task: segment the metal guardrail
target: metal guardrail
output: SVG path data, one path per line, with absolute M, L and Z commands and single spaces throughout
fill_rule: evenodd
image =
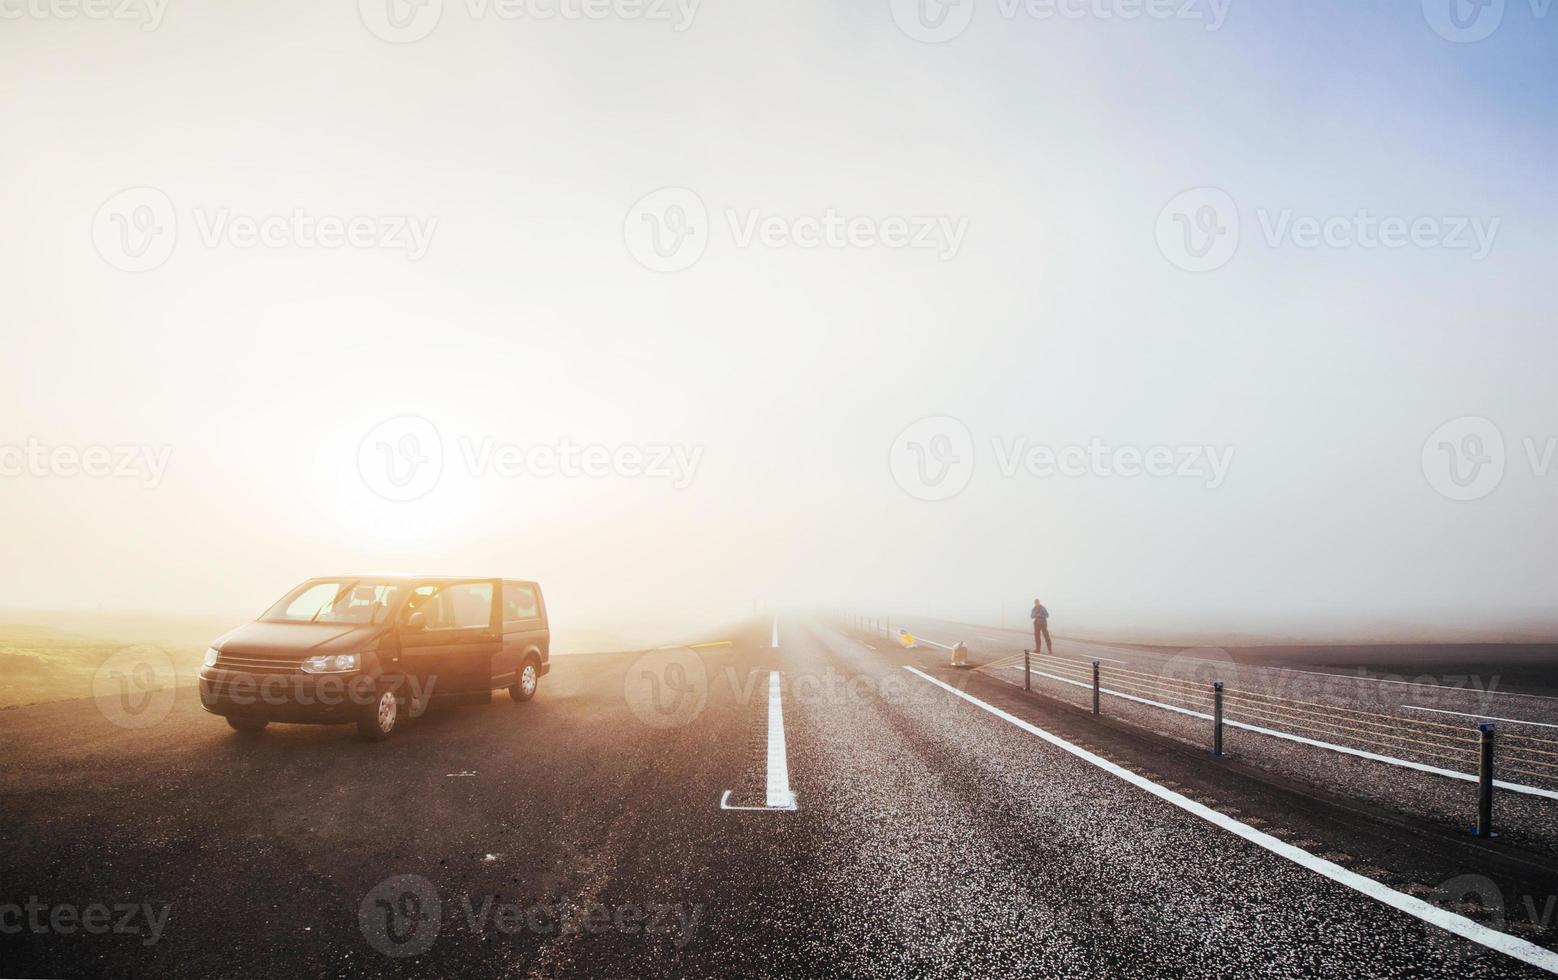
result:
M 1224 755 L 1224 724 L 1477 782 L 1479 789 L 1476 834 L 1492 837 L 1492 801 L 1495 787 L 1558 799 L 1558 791 L 1496 780 L 1495 760 L 1501 772 L 1558 783 L 1558 740 L 1498 731 L 1492 723 L 1483 723 L 1474 728 L 1259 692 L 1227 689 L 1222 681 L 1198 683 L 1113 665 L 1103 667 L 1099 660 L 1084 661 L 1053 654 L 1041 657 L 1042 668 L 1033 665 L 1033 652 L 1025 649 L 1021 657 L 1025 690 L 1031 690 L 1033 676 L 1052 677 L 1072 685 L 1092 689 L 1092 713 L 1098 714 L 1100 694 L 1108 694 L 1212 721 L 1212 753 Z M 1018 666 L 1016 656 L 984 665 L 986 671 Z M 1411 757 L 1434 760 L 1434 766 L 1412 761 Z
M 1496 730 L 1492 723 L 1482 723 L 1474 728 L 1253 691 L 1227 689 L 1222 680 L 1199 683 L 1114 665 L 1103 667 L 1099 659 L 1084 661 L 1053 653 L 1041 656 L 1042 671 L 1032 667 L 1032 651 L 1024 648 L 1020 660 L 1025 690 L 1031 690 L 1033 675 L 1052 677 L 1068 684 L 1091 689 L 1093 715 L 1099 715 L 1101 693 L 1212 721 L 1212 754 L 1224 756 L 1224 725 L 1479 784 L 1477 835 L 1492 836 L 1492 799 L 1495 788 L 1558 800 L 1558 789 L 1495 779 L 1495 762 L 1499 772 L 1558 785 L 1558 740 Z M 891 618 L 852 615 L 849 622 L 867 632 L 893 635 Z M 1016 667 L 1020 658 L 1013 656 L 981 666 L 983 672 Z

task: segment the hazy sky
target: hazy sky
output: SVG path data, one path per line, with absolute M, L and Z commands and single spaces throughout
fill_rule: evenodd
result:
M 1508 626 L 1544 611 L 1558 585 L 1558 398 L 1552 390 L 1558 246 L 1558 14 L 1539 0 L 1233 3 L 1224 0 L 815 4 L 565 0 L 131 2 L 125 18 L 86 16 L 72 0 L 0 0 L 0 128 L 5 144 L 0 322 L 8 368 L 0 394 L 0 606 L 254 613 L 308 575 L 367 569 L 467 571 L 539 578 L 569 622 L 688 609 L 720 616 L 785 602 L 988 617 L 1042 594 L 1061 624 L 1332 625 L 1359 619 Z

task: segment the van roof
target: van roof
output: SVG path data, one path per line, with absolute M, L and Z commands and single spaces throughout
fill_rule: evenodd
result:
M 365 579 L 396 582 L 429 581 L 480 580 L 497 579 L 502 581 L 529 584 L 536 584 L 534 580 L 501 576 L 474 574 L 455 575 L 445 574 L 417 574 L 394 572 L 362 572 L 337 575 L 313 576 L 312 579 L 329 581 L 353 579 Z

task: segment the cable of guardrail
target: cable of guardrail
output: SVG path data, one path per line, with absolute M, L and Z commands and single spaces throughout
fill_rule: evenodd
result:
M 1210 702 L 1210 696 L 1204 693 L 1163 686 L 1154 682 L 1128 680 L 1122 683 L 1114 679 L 1111 670 L 1110 683 L 1121 691 L 1145 697 L 1153 697 L 1194 702 L 1199 706 Z M 1033 673 L 1042 674 L 1051 670 L 1062 676 L 1090 686 L 1092 678 L 1092 667 L 1050 662 L 1031 669 Z
M 1340 712 L 1354 715 L 1383 718 L 1394 723 L 1400 723 L 1422 728 L 1436 728 L 1461 733 L 1465 732 L 1465 727 L 1413 718 L 1410 719 L 1386 713 L 1369 711 L 1301 699 L 1291 698 L 1255 691 L 1241 691 L 1241 696 L 1282 702 L 1323 709 L 1327 712 Z
M 1267 727 L 1285 726 L 1304 734 L 1317 735 L 1333 740 L 1348 740 L 1358 743 L 1367 748 L 1395 752 L 1408 752 L 1448 761 L 1469 762 L 1472 756 L 1472 749 L 1440 751 L 1424 747 L 1405 736 L 1360 735 L 1359 730 L 1340 726 L 1333 726 L 1287 716 L 1238 710 L 1233 713 L 1236 718 L 1247 719 Z
M 1510 735 L 1501 735 L 1499 739 L 1512 750 L 1524 754 L 1538 755 L 1558 759 L 1558 752 L 1549 751 L 1544 749 L 1529 748 L 1515 742 L 1516 736 Z
M 1444 742 L 1471 744 L 1478 741 L 1474 738 L 1418 730 L 1409 725 L 1391 725 L 1344 716 L 1339 717 L 1334 714 L 1306 709 L 1276 707 L 1261 701 L 1248 700 L 1249 710 L 1261 710 L 1269 713 L 1318 718 L 1326 725 L 1339 725 L 1340 720 L 1364 727 L 1349 730 L 1361 731 L 1410 732 L 1416 737 Z M 1241 692 L 1229 692 L 1229 696 L 1244 702 L 1247 697 Z
M 1550 779 L 1558 779 L 1558 765 L 1540 761 L 1505 755 L 1507 761 L 1526 767 L 1535 767 L 1535 769 L 1525 769 L 1524 771 L 1542 775 Z
M 1506 755 L 1505 758 L 1512 762 L 1525 766 L 1533 766 L 1543 770 L 1547 770 L 1546 774 L 1551 778 L 1558 778 L 1558 764 Z
M 1241 713 L 1258 714 L 1267 717 L 1278 717 L 1313 726 L 1347 731 L 1373 738 L 1400 737 L 1404 735 L 1423 740 L 1437 747 L 1453 749 L 1475 743 L 1477 739 L 1461 736 L 1453 736 L 1437 732 L 1426 732 L 1407 726 L 1397 726 L 1340 715 L 1331 715 L 1305 709 L 1294 709 L 1246 699 L 1242 693 L 1230 691 L 1228 696 L 1238 703 L 1237 711 Z
M 1208 707 L 1211 701 L 1210 695 L 1169 688 L 1143 682 L 1128 681 L 1123 684 L 1110 676 L 1109 681 L 1112 687 L 1112 693 L 1121 693 L 1149 700 L 1154 699 L 1179 702 L 1176 707 L 1190 706 L 1199 710 Z M 1061 676 L 1084 686 L 1092 686 L 1091 669 L 1055 667 Z M 1046 672 L 1040 668 L 1035 668 L 1033 672 L 1041 674 Z M 1066 673 L 1075 671 L 1068 678 Z

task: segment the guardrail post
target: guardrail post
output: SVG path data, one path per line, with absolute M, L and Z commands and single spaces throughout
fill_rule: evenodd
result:
M 1494 764 L 1495 724 L 1485 722 L 1478 724 L 1480 757 L 1479 774 L 1479 802 L 1476 835 L 1482 838 L 1488 838 L 1494 836 L 1492 828 L 1492 816 Z
M 1024 668 L 1024 691 L 1031 690 L 1031 680 L 1029 650 L 1024 648 L 1024 658 L 1023 662 Z
M 1214 696 L 1214 745 L 1213 754 L 1220 757 L 1224 755 L 1223 746 L 1223 703 L 1224 683 L 1216 680 L 1213 684 Z
M 1094 659 L 1092 663 L 1092 715 L 1099 715 L 1100 681 L 1100 660 Z

